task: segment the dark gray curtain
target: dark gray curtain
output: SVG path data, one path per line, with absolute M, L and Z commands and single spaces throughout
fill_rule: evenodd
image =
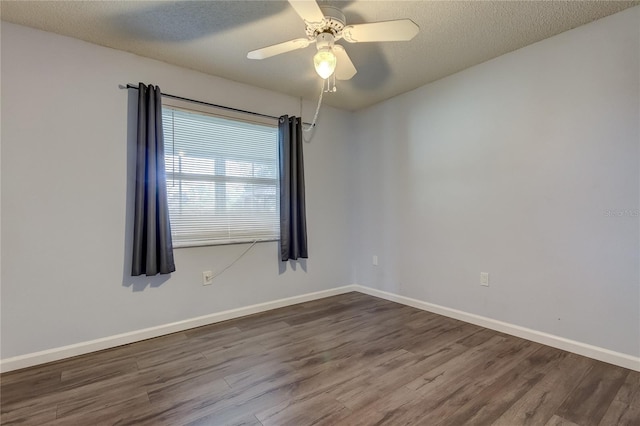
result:
M 132 276 L 144 275 L 168 274 L 175 271 L 167 198 L 164 158 L 164 145 L 162 125 L 162 108 L 160 87 L 146 86 L 140 82 L 138 92 L 137 152 L 136 165 L 136 178 L 132 270 Z
M 297 117 L 291 117 L 284 115 L 279 118 L 279 155 L 280 177 L 280 235 L 281 261 L 286 261 L 290 259 L 308 258 L 305 203 L 304 164 L 303 165 L 302 134 L 301 119 Z

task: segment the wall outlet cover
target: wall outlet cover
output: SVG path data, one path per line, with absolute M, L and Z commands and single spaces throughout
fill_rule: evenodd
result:
M 485 272 L 481 272 L 480 275 L 480 284 L 483 286 L 489 286 L 489 273 Z
M 202 280 L 203 278 L 202 284 L 205 285 L 210 285 L 214 282 L 213 281 L 214 276 L 212 271 L 203 271 L 202 274 Z

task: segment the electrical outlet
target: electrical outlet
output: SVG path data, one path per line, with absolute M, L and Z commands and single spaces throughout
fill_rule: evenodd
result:
M 489 286 L 489 273 L 485 272 L 481 272 L 480 275 L 480 284 L 483 286 Z
M 213 281 L 214 276 L 212 271 L 203 271 L 202 274 L 203 281 L 202 284 L 203 286 L 210 285 L 214 282 Z
M 378 266 L 378 257 L 377 255 L 373 255 L 372 263 L 374 266 Z

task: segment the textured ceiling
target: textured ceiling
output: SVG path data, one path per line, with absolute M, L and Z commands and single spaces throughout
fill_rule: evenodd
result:
M 2 1 L 1 12 L 2 20 L 69 36 L 241 82 L 312 100 L 317 99 L 321 83 L 312 66 L 313 46 L 260 61 L 246 59 L 246 52 L 268 45 L 304 36 L 305 25 L 286 1 Z M 367 43 L 351 44 L 341 41 L 359 71 L 352 80 L 337 82 L 337 92 L 324 96 L 327 104 L 349 110 L 363 108 L 469 67 L 640 3 L 636 1 L 360 1 L 320 1 L 343 9 L 348 24 L 409 18 L 418 24 L 421 32 L 410 42 Z

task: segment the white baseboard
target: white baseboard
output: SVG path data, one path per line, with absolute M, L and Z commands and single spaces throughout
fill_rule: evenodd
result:
M 400 295 L 359 285 L 351 285 L 352 289 L 359 292 L 406 305 L 463 321 L 539 343 L 622 367 L 640 372 L 640 357 L 636 357 L 626 354 L 568 339 L 554 335 L 515 325 L 474 314 L 430 303 Z
M 181 331 L 287 306 L 354 291 L 359 292 L 463 321 L 567 351 L 640 372 L 640 358 L 538 331 L 477 315 L 368 287 L 353 284 L 336 288 L 277 300 L 234 309 L 172 323 L 65 346 L 0 360 L 0 372 L 7 372 L 89 353 Z
M 6 372 L 55 361 L 127 344 L 189 329 L 232 319 L 282 307 L 355 291 L 355 286 L 349 285 L 342 287 L 300 295 L 225 311 L 149 328 L 134 331 L 70 345 L 18 356 L 0 360 L 0 372 Z

